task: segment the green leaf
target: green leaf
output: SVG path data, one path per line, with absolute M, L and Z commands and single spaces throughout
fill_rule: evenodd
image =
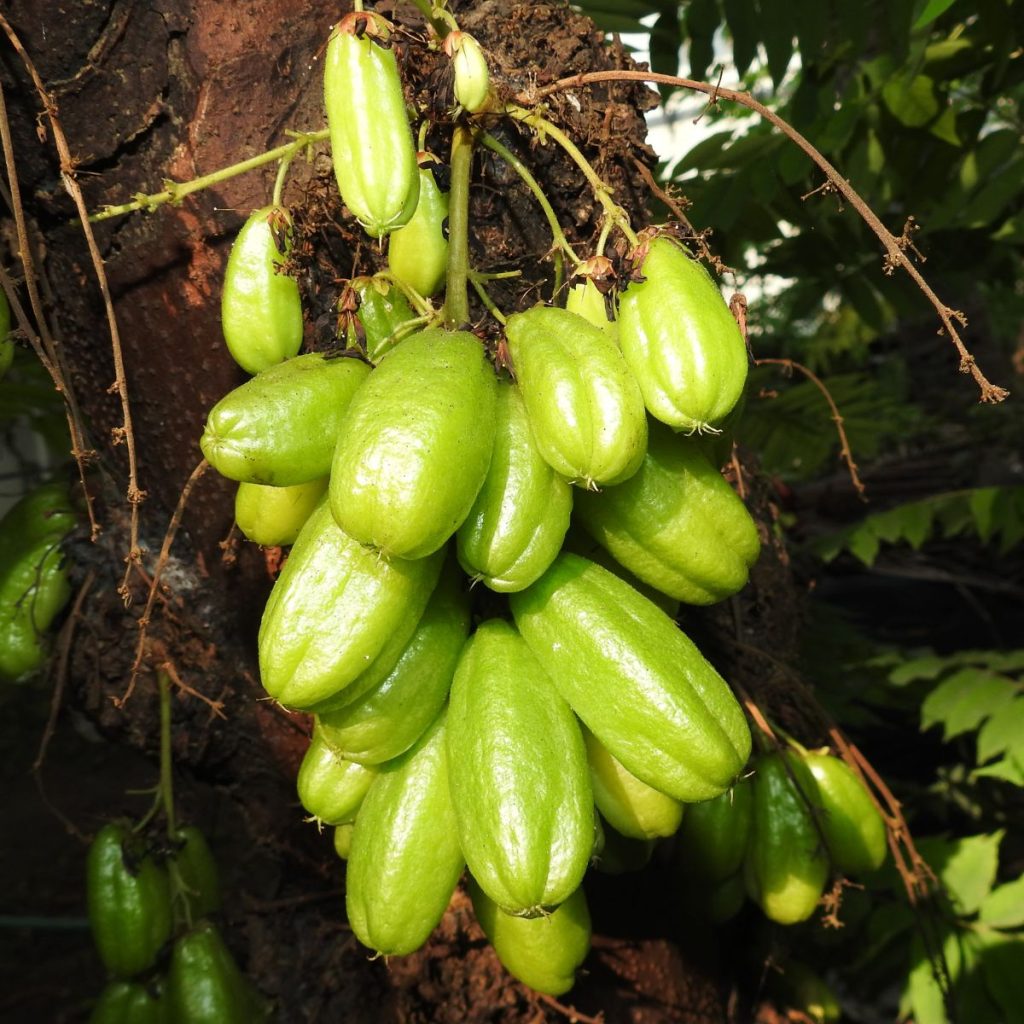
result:
M 924 75 L 916 75 L 909 79 L 904 74 L 888 80 L 882 89 L 883 101 L 894 117 L 903 124 L 909 127 L 919 127 L 927 124 L 939 113 L 939 103 L 935 92 L 933 79 Z
M 923 702 L 921 710 L 921 728 L 923 732 L 938 722 L 944 724 L 944 741 L 964 732 L 976 729 L 984 719 L 997 713 L 1012 701 L 1016 693 L 1015 685 L 1004 677 L 993 674 L 984 669 L 971 667 L 959 670 L 939 684 Z
M 979 913 L 979 921 L 994 928 L 1009 929 L 1024 925 L 1024 874 L 1015 880 L 994 888 L 985 898 L 981 905 Z
M 812 64 L 823 56 L 828 35 L 829 5 L 821 0 L 794 0 L 796 15 L 796 26 L 803 65 Z
M 977 739 L 977 762 L 982 765 L 996 755 L 1009 752 L 1015 754 L 1024 760 L 1024 697 L 1018 696 L 995 717 L 989 719 L 980 730 Z
M 737 72 L 741 76 L 745 74 L 757 53 L 758 37 L 757 27 L 758 17 L 755 0 L 722 0 L 726 21 L 733 40 L 733 57 Z
M 1007 757 L 977 769 L 971 774 L 972 779 L 980 777 L 989 777 L 998 779 L 1019 787 L 1024 787 L 1024 765 L 1014 758 Z
M 971 915 L 977 911 L 992 887 L 996 876 L 999 846 L 1005 832 L 1001 831 L 988 835 L 978 835 L 949 841 L 941 837 L 928 837 L 917 842 L 918 850 L 942 882 L 957 912 L 962 915 Z
M 889 680 L 893 685 L 902 686 L 918 680 L 936 680 L 948 667 L 947 659 L 934 655 L 928 655 L 906 661 L 893 670 L 889 676 Z
M 919 936 L 915 935 L 911 948 L 911 961 L 913 965 L 908 978 L 908 984 L 904 1000 L 901 1004 L 901 1017 L 907 1012 L 912 1013 L 915 1024 L 948 1024 L 942 991 L 935 977 L 930 959 Z M 949 929 L 942 937 L 943 956 L 950 978 L 954 980 L 959 976 L 961 964 L 961 953 L 956 934 Z
M 871 527 L 869 521 L 865 521 L 862 525 L 851 534 L 847 545 L 851 553 L 865 565 L 869 567 L 873 564 L 880 548 L 880 539 Z
M 1001 488 L 991 487 L 989 488 L 978 488 L 971 491 L 969 495 L 968 502 L 981 541 L 987 542 L 992 535 L 993 527 L 993 509 Z
M 790 22 L 791 10 L 790 0 L 760 0 L 760 22 L 762 39 L 768 58 L 768 68 L 774 84 L 778 86 L 787 71 L 793 51 L 793 27 Z
M 1019 1020 L 1024 1001 L 1024 942 L 1018 937 L 1006 937 L 986 945 L 980 957 L 982 972 L 989 990 L 1004 1014 L 1006 1021 Z
M 929 0 L 924 9 L 914 23 L 912 27 L 916 30 L 926 26 L 935 20 L 945 12 L 956 0 Z
M 695 80 L 703 80 L 714 58 L 713 35 L 719 24 L 719 17 L 717 0 L 692 0 L 685 10 L 685 21 L 687 33 L 689 37 L 689 56 L 691 75 Z
M 928 129 L 931 134 L 952 145 L 959 147 L 962 143 L 957 131 L 956 112 L 952 106 L 947 106 L 942 112 L 940 116 Z

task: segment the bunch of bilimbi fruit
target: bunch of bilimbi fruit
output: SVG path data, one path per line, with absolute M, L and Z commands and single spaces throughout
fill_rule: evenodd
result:
M 246 537 L 263 545 L 293 545 L 264 611 L 258 648 L 263 687 L 280 705 L 315 715 L 314 733 L 297 781 L 302 804 L 317 821 L 336 827 L 335 846 L 347 863 L 348 920 L 361 943 L 385 955 L 408 954 L 423 945 L 443 914 L 465 868 L 477 918 L 509 972 L 541 992 L 567 991 L 589 947 L 590 920 L 581 884 L 590 865 L 618 870 L 682 827 L 680 859 L 719 920 L 735 913 L 747 893 L 776 921 L 795 922 L 811 915 L 830 874 L 871 870 L 885 854 L 883 824 L 860 780 L 836 757 L 793 750 L 764 752 L 748 767 L 752 739 L 742 710 L 725 681 L 673 621 L 680 602 L 706 606 L 738 592 L 759 552 L 758 529 L 709 454 L 742 396 L 748 360 L 744 339 L 709 274 L 668 235 L 652 233 L 635 248 L 632 279 L 609 302 L 587 278 L 569 288 L 565 309 L 541 304 L 506 318 L 507 357 L 498 371 L 479 337 L 415 319 L 408 302 L 437 294 L 445 283 L 447 199 L 415 148 L 386 21 L 362 11 L 336 25 L 326 53 L 325 94 L 334 166 L 343 202 L 375 240 L 388 236 L 388 271 L 349 283 L 339 303 L 346 355 L 298 354 L 303 334 L 299 289 L 285 272 L 291 221 L 280 205 L 259 210 L 247 221 L 230 255 L 223 295 L 223 328 L 232 356 L 255 377 L 222 399 L 209 414 L 201 449 L 219 472 L 239 483 L 235 517 Z M 454 31 L 443 44 L 453 61 L 457 117 L 471 123 L 490 103 L 486 58 L 473 38 Z M 472 604 L 482 588 L 508 595 L 505 612 L 478 622 Z

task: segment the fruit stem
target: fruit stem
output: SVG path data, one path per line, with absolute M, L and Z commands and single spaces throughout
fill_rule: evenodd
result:
M 166 672 L 160 670 L 158 677 L 160 708 L 160 775 L 159 788 L 164 810 L 167 834 L 173 840 L 175 833 L 175 813 L 173 791 L 171 728 L 170 680 Z
M 483 282 L 483 278 L 475 274 L 471 273 L 469 277 L 469 281 L 484 305 L 495 319 L 499 321 L 503 326 L 507 323 L 507 319 L 501 312 L 490 297 Z
M 132 202 L 114 206 L 107 206 L 87 219 L 91 222 L 98 222 L 141 210 L 151 210 L 167 203 L 176 203 L 193 193 L 285 157 L 291 158 L 300 151 L 318 142 L 325 141 L 330 137 L 327 128 L 311 132 L 291 132 L 295 140 L 241 162 L 222 168 L 203 176 L 181 183 L 165 179 L 162 191 L 149 194 L 137 193 Z
M 638 243 L 638 237 L 629 224 L 628 217 L 623 209 L 613 202 L 610 188 L 600 177 L 580 150 L 564 132 L 536 111 L 531 111 L 513 104 L 506 104 L 505 111 L 508 115 L 530 126 L 539 134 L 550 138 L 563 149 L 566 153 L 578 166 L 592 187 L 595 197 L 602 206 L 605 216 L 615 226 L 620 229 L 634 248 Z
M 281 158 L 278 169 L 273 188 L 272 201 L 273 206 L 280 207 L 282 202 L 283 191 L 289 167 L 297 151 L 293 150 Z
M 451 153 L 451 184 L 449 196 L 449 247 L 447 264 L 445 301 L 442 313 L 445 326 L 454 330 L 469 321 L 469 310 L 467 284 L 469 273 L 469 245 L 468 240 L 470 179 L 474 141 L 471 130 L 459 124 L 454 130 Z

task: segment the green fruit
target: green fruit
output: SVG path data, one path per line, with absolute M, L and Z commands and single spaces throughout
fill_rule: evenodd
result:
M 392 26 L 378 15 L 358 12 L 344 17 L 331 34 L 324 61 L 324 95 L 335 176 L 344 203 L 371 236 L 378 237 L 410 221 L 418 204 L 419 182 L 416 152 L 406 112 L 400 75 L 394 51 L 376 43 L 375 37 L 386 41 Z
M 594 855 L 594 867 L 603 874 L 618 875 L 642 871 L 650 861 L 656 844 L 655 839 L 639 840 L 624 836 L 610 826 L 601 826 L 604 837 L 603 847 Z
M 225 271 L 221 305 L 222 328 L 227 346 L 234 360 L 249 373 L 256 374 L 297 355 L 303 341 L 303 321 L 300 295 L 297 282 L 282 271 L 291 248 L 292 220 L 287 210 L 278 206 L 266 206 L 252 213 L 240 231 L 232 248 Z
M 649 839 L 672 835 L 678 829 L 683 817 L 683 804 L 642 782 L 629 772 L 604 747 L 589 730 L 583 729 L 595 805 L 602 815 L 614 829 L 622 835 L 636 839 Z
M 467 33 L 456 30 L 446 36 L 444 44 L 445 52 L 452 58 L 454 79 L 454 94 L 456 103 L 469 113 L 476 113 L 485 107 L 489 98 L 489 69 L 482 49 L 476 39 Z
M 580 493 L 575 505 L 577 517 L 590 534 L 631 572 L 657 590 L 688 604 L 705 605 L 719 601 L 739 591 L 747 582 L 749 568 L 757 559 L 761 547 L 756 525 L 736 493 L 691 438 L 679 437 L 660 425 L 652 424 L 646 456 L 638 472 L 626 482 L 599 493 Z
M 297 790 L 300 802 L 307 812 L 321 825 L 335 826 L 354 821 L 363 800 L 377 774 L 376 770 L 338 756 L 325 741 L 320 729 L 315 727 L 310 744 L 300 766 L 297 779 Z
M 706 910 L 708 918 L 716 924 L 722 924 L 734 918 L 742 908 L 747 896 L 746 889 L 742 872 L 738 872 L 726 878 L 715 882 L 704 890 L 706 894 Z
M 468 867 L 485 892 L 507 913 L 533 917 L 567 899 L 582 881 L 594 842 L 594 811 L 584 745 L 576 719 L 512 625 L 498 619 L 481 624 L 462 652 L 452 687 L 448 723 L 448 750 L 452 799 L 457 817 L 459 837 Z
M 221 908 L 221 896 L 219 874 L 215 860 L 205 838 L 200 830 L 194 826 L 183 826 L 175 831 L 175 850 L 172 861 L 186 890 L 183 894 L 187 907 L 187 918 L 191 924 Z
M 259 658 L 262 683 L 269 694 L 285 706 L 306 710 L 326 710 L 378 685 L 392 670 L 412 636 L 438 578 L 443 560 L 441 554 L 417 561 L 383 560 L 337 528 L 326 501 L 310 517 L 298 538 L 265 607 L 259 635 Z
M 619 341 L 623 356 L 642 390 L 645 404 L 653 416 L 677 430 L 703 432 L 715 429 L 736 405 L 744 389 L 749 357 L 741 332 L 713 280 L 703 266 L 667 237 L 652 239 L 639 267 L 644 280 L 629 285 L 619 299 Z
M 382 767 L 363 804 L 355 824 L 347 866 L 346 905 L 352 931 L 363 944 L 385 955 L 406 955 L 423 945 L 445 912 L 464 866 L 449 790 L 444 717 L 443 713 L 410 751 Z
M 495 441 L 487 477 L 467 517 L 457 532 L 458 558 L 465 572 L 495 591 L 506 592 L 523 589 L 542 575 L 559 551 L 568 528 L 573 498 L 569 483 L 549 466 L 536 447 L 522 397 L 516 385 L 499 381 L 495 414 Z
M 294 543 L 301 529 L 327 490 L 328 480 L 327 476 L 305 483 L 282 487 L 276 487 L 253 483 L 240 483 L 236 492 L 235 507 L 235 519 L 239 529 L 248 540 L 263 546 L 286 546 Z
M 748 893 L 770 919 L 781 924 L 794 924 L 811 916 L 822 894 L 828 874 L 828 859 L 806 801 L 796 789 L 789 773 L 798 781 L 806 798 L 813 801 L 816 791 L 813 777 L 797 756 L 787 755 L 785 764 L 781 753 L 770 753 L 758 758 L 752 780 L 753 794 L 753 816 L 744 869 Z
M 252 1024 L 267 1019 L 267 1008 L 261 997 L 242 974 L 214 925 L 209 922 L 203 922 L 177 940 L 173 948 L 168 979 L 168 999 L 174 1024 Z
M 494 429 L 495 378 L 480 341 L 469 333 L 429 330 L 409 338 L 387 353 L 348 409 L 335 453 L 330 485 L 331 506 L 338 525 L 359 543 L 377 548 L 385 558 L 421 558 L 438 550 L 466 518 L 484 481 L 490 461 Z
M 371 362 L 376 363 L 399 339 L 405 326 L 414 316 L 407 300 L 401 290 L 380 276 L 370 277 L 353 278 L 349 285 L 358 297 L 357 319 L 362 330 L 362 343 Z
M 860 874 L 876 870 L 884 863 L 887 847 L 886 830 L 884 820 L 859 778 L 843 760 L 826 754 L 810 752 L 802 755 L 804 763 L 810 771 L 816 785 L 816 800 L 823 810 L 820 823 L 834 868 L 839 873 Z
M 750 752 L 750 734 L 741 708 L 724 681 L 693 644 L 661 610 L 613 574 L 577 556 L 563 553 L 535 585 L 509 598 L 518 629 L 557 688 L 601 743 L 638 779 L 685 803 L 710 799 L 727 789 L 745 764 Z
M 790 959 L 780 970 L 773 971 L 774 988 L 779 989 L 787 1001 L 785 1005 L 790 1005 L 812 1024 L 837 1024 L 843 1018 L 842 1009 L 835 993 L 822 977 L 806 965 Z
M 471 877 L 468 887 L 476 917 L 503 965 L 514 977 L 535 990 L 555 996 L 565 993 L 574 985 L 576 972 L 586 957 L 590 947 L 591 922 L 583 887 L 579 888 L 551 913 L 533 918 L 524 918 L 505 913 Z
M 740 871 L 748 844 L 753 811 L 751 786 L 741 779 L 729 790 L 714 799 L 690 805 L 679 833 L 678 849 L 682 866 L 686 876 L 701 881 L 721 882 Z
M 509 350 L 539 450 L 555 471 L 587 488 L 624 481 L 639 468 L 647 444 L 647 425 L 642 396 L 616 345 L 605 332 L 567 310 L 538 306 L 510 317 L 506 327 Z
M 328 475 L 343 415 L 354 394 L 370 374 L 370 368 L 362 362 L 346 358 L 330 359 L 312 352 L 273 366 L 224 396 L 210 411 L 200 445 L 206 458 L 222 476 L 238 481 L 285 487 L 311 481 Z
M 102 961 L 110 974 L 119 978 L 130 978 L 153 966 L 159 951 L 171 937 L 172 921 L 169 881 L 165 869 L 154 861 L 138 838 L 131 835 L 123 825 L 111 822 L 100 830 L 89 849 L 87 860 L 87 893 L 88 911 L 93 937 Z
M 343 860 L 347 860 L 349 856 L 351 848 L 352 837 L 354 833 L 354 822 L 341 824 L 334 829 L 334 835 L 333 839 L 335 851 L 339 858 Z
M 403 753 L 416 742 L 438 715 L 448 695 L 456 664 L 470 628 L 469 598 L 463 585 L 464 580 L 453 566 L 448 565 L 410 641 L 390 674 L 373 690 L 354 702 L 319 716 L 319 735 L 341 756 L 363 764 L 379 764 Z
M 89 1024 L 174 1024 L 170 1017 L 170 1007 L 160 991 L 137 982 L 111 981 L 103 990 L 89 1018 Z
M 445 281 L 448 253 L 448 241 L 445 234 L 448 211 L 448 194 L 439 190 L 430 167 L 426 165 L 419 168 L 419 200 L 414 214 L 408 223 L 391 234 L 388 249 L 388 267 L 395 277 L 423 297 L 430 297 L 439 291 Z

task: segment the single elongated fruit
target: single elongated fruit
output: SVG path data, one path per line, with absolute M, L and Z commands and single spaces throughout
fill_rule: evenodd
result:
M 619 299 L 619 342 L 623 355 L 643 393 L 645 404 L 653 416 L 677 430 L 692 432 L 712 431 L 729 413 L 742 395 L 749 361 L 743 337 L 717 287 L 705 268 L 666 236 L 651 240 L 639 266 L 644 279 L 627 287 Z
M 510 353 L 539 450 L 555 471 L 587 488 L 624 481 L 639 468 L 647 443 L 647 425 L 641 393 L 617 348 L 605 332 L 567 310 L 538 306 L 509 317 L 506 330 Z
M 170 1017 L 170 1008 L 161 991 L 141 983 L 120 980 L 109 982 L 101 994 L 89 1018 L 89 1024 L 174 1024 Z
M 356 392 L 370 374 L 370 367 L 356 359 L 329 359 L 311 352 L 270 368 L 224 396 L 210 411 L 200 444 L 205 457 L 223 476 L 237 481 L 279 486 L 299 484 L 327 476 L 344 412 Z
M 297 789 L 300 802 L 307 812 L 321 824 L 335 826 L 354 821 L 360 806 L 377 774 L 375 770 L 340 756 L 326 743 L 319 728 L 314 728 L 311 742 L 301 763 L 297 778 Z
M 419 171 L 419 198 L 415 213 L 406 225 L 391 233 L 388 250 L 388 267 L 397 279 L 413 289 L 422 296 L 429 297 L 438 292 L 445 280 L 448 252 L 448 241 L 445 233 L 448 214 L 448 194 L 438 188 L 430 165 L 434 158 L 422 153 Z
M 513 626 L 499 619 L 482 623 L 464 649 L 453 681 L 448 720 L 449 774 L 461 845 L 471 873 L 487 894 L 507 913 L 533 917 L 567 899 L 580 886 L 594 843 L 594 808 L 583 740 L 573 714 Z
M 674 834 L 682 821 L 684 808 L 680 802 L 642 782 L 623 767 L 596 738 L 589 730 L 583 729 L 595 805 L 611 826 L 622 835 L 637 839 L 650 839 Z
M 720 924 L 730 920 L 738 914 L 746 900 L 747 896 L 742 870 L 720 881 L 713 883 L 704 889 L 706 914 L 712 922 Z
M 208 843 L 200 830 L 194 826 L 178 827 L 175 833 L 176 848 L 173 855 L 173 861 L 185 886 L 184 897 L 188 907 L 188 920 L 193 923 L 221 908 L 221 893 L 218 868 Z
M 436 718 L 447 698 L 458 658 L 470 629 L 469 596 L 455 567 L 449 563 L 410 641 L 393 669 L 377 687 L 356 701 L 319 716 L 319 736 L 342 757 L 363 764 L 380 764 L 402 754 L 414 744 Z
M 572 506 L 572 492 L 568 482 L 551 468 L 541 455 L 535 443 L 523 399 L 515 383 L 499 382 L 495 412 L 495 440 L 488 474 L 470 512 L 457 533 L 458 558 L 465 571 L 495 591 L 506 592 L 523 589 L 541 576 L 560 549 L 568 528 Z
M 366 946 L 386 955 L 406 955 L 420 947 L 443 916 L 464 866 L 448 784 L 448 762 L 445 740 L 445 717 L 443 713 L 410 751 L 383 767 L 361 806 L 352 837 L 346 877 L 346 906 L 350 924 L 356 937 Z
M 835 871 L 842 873 L 859 874 L 876 870 L 884 863 L 887 846 L 885 823 L 864 786 L 850 767 L 842 759 L 823 753 L 809 752 L 802 755 L 803 762 L 810 771 L 816 785 L 816 798 L 823 811 L 820 823 Z
M 636 777 L 676 799 L 687 802 L 711 799 L 728 788 L 745 764 L 750 752 L 750 735 L 742 710 L 724 681 L 695 646 L 660 609 L 608 571 L 577 556 L 563 553 L 535 585 L 510 597 L 512 612 L 523 637 L 562 695 L 596 737 Z
M 171 1010 L 171 1019 L 177 1024 L 252 1024 L 266 1019 L 268 1009 L 262 998 L 242 974 L 215 926 L 208 921 L 201 923 L 176 941 L 173 947 L 167 985 L 167 997 Z
M 292 220 L 287 210 L 279 206 L 266 206 L 252 213 L 237 236 L 227 262 L 221 301 L 222 330 L 231 355 L 242 368 L 255 375 L 298 354 L 303 338 L 303 322 L 298 283 L 282 271 L 291 247 Z
M 388 349 L 394 346 L 403 334 L 402 328 L 415 317 L 407 300 L 399 288 L 380 276 L 353 278 L 349 286 L 359 300 L 355 314 L 362 331 L 362 343 L 371 362 L 376 363 Z M 349 342 L 354 347 L 359 338 Z
M 354 831 L 354 822 L 338 825 L 334 830 L 334 835 L 333 839 L 335 851 L 339 858 L 343 860 L 347 860 L 350 854 L 352 838 Z
M 394 52 L 374 40 L 386 40 L 391 25 L 378 15 L 359 12 L 344 17 L 331 34 L 324 62 L 324 94 L 335 176 L 344 203 L 371 236 L 378 237 L 408 222 L 416 209 L 419 187 L 416 152 L 407 116 L 399 71 Z
M 253 483 L 240 483 L 236 493 L 235 506 L 235 519 L 239 529 L 248 540 L 264 546 L 283 546 L 293 544 L 303 526 L 327 490 L 328 480 L 327 476 L 305 483 L 282 487 L 276 487 Z
M 456 30 L 447 34 L 444 43 L 445 53 L 453 60 L 454 84 L 454 94 L 456 102 L 469 113 L 476 113 L 486 106 L 489 96 L 489 70 L 483 51 L 476 39 L 467 33 Z
M 420 559 L 438 550 L 466 518 L 488 471 L 494 432 L 495 377 L 479 340 L 469 333 L 431 330 L 412 336 L 387 353 L 347 411 L 335 454 L 330 485 L 331 506 L 338 525 L 358 542 L 378 549 L 385 558 Z
M 20 499 L 0 521 L 0 680 L 17 681 L 39 668 L 45 661 L 48 650 L 46 633 L 68 599 L 71 592 L 61 542 L 75 526 L 76 518 L 65 487 L 57 482 L 40 486 Z
M 792 924 L 807 919 L 813 912 L 822 894 L 828 874 L 828 858 L 806 802 L 794 787 L 787 765 L 808 799 L 814 800 L 815 784 L 810 772 L 796 756 L 770 752 L 757 760 L 751 784 L 753 788 L 753 818 L 744 867 L 744 875 L 750 897 L 760 905 L 766 916 L 780 924 Z
M 471 878 L 468 887 L 476 917 L 503 965 L 514 977 L 535 990 L 556 996 L 567 992 L 574 984 L 576 971 L 585 959 L 590 948 L 591 922 L 583 887 L 579 888 L 550 914 L 534 918 L 525 918 L 507 914 Z
M 713 604 L 739 591 L 747 582 L 749 568 L 757 559 L 761 547 L 756 525 L 737 494 L 691 438 L 679 437 L 659 424 L 652 424 L 647 451 L 639 471 L 626 482 L 598 493 L 580 493 L 575 504 L 577 517 L 589 533 L 618 561 L 650 586 L 685 603 L 699 605 Z
M 172 923 L 169 883 L 166 871 L 120 823 L 109 823 L 100 830 L 90 847 L 87 859 L 87 897 L 89 918 L 94 940 L 103 963 L 111 975 L 118 978 L 129 978 L 151 967 L 161 948 L 170 938 Z
M 679 833 L 678 848 L 683 869 L 688 876 L 704 881 L 720 882 L 740 871 L 747 848 L 753 814 L 752 787 L 742 779 L 731 789 L 712 800 L 697 803 L 689 806 Z
M 383 560 L 347 535 L 336 525 L 325 501 L 306 522 L 265 607 L 259 634 L 259 658 L 262 683 L 267 692 L 285 706 L 306 710 L 325 710 L 346 688 L 351 697 L 376 685 L 392 670 L 410 639 L 437 580 L 442 564 L 441 555 L 415 561 Z

